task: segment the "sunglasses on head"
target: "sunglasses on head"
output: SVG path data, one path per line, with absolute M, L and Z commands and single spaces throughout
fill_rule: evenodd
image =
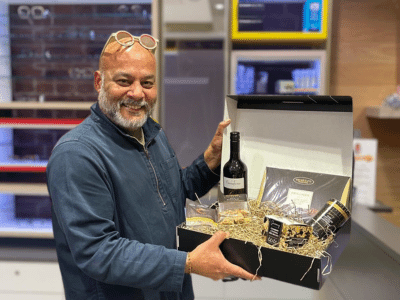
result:
M 152 36 L 148 34 L 143 34 L 140 36 L 134 36 L 128 32 L 126 31 L 117 31 L 119 32 L 112 33 L 105 44 L 102 51 L 100 56 L 102 56 L 106 48 L 111 42 L 114 38 L 120 45 L 127 47 L 129 47 L 134 44 L 136 40 L 138 40 L 141 46 L 149 50 L 154 51 L 155 51 L 159 41 L 155 38 Z

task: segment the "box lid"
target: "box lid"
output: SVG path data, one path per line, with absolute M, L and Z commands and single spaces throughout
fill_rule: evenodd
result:
M 353 129 L 352 98 L 348 96 L 312 96 L 248 95 L 228 95 L 225 100 L 224 119 L 231 119 L 231 123 L 224 132 L 222 155 L 222 166 L 229 160 L 230 146 L 230 131 L 239 131 L 241 135 L 240 150 L 241 160 L 248 166 L 248 189 L 249 199 L 257 198 L 265 168 L 270 167 L 322 173 L 352 177 L 353 155 Z M 221 180 L 223 175 L 221 167 Z

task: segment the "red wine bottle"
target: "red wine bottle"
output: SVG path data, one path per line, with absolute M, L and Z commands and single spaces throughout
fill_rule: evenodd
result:
M 240 133 L 235 131 L 230 133 L 230 158 L 228 162 L 224 165 L 223 172 L 223 184 L 225 200 L 232 201 L 238 200 L 239 201 L 247 201 L 247 168 L 245 164 L 240 160 Z

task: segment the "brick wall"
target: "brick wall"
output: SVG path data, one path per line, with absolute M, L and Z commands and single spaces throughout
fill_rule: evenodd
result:
M 151 33 L 151 4 L 133 5 L 77 5 L 9 5 L 9 21 L 11 44 L 12 90 L 13 101 L 92 101 L 97 100 L 97 94 L 93 86 L 93 72 L 97 70 L 99 56 L 104 44 L 111 33 L 120 30 L 126 30 L 135 35 L 146 33 Z

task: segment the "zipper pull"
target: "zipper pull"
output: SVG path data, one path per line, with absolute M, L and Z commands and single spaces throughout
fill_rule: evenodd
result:
M 148 159 L 150 159 L 148 151 L 146 147 L 143 147 L 144 151 L 145 154 Z

